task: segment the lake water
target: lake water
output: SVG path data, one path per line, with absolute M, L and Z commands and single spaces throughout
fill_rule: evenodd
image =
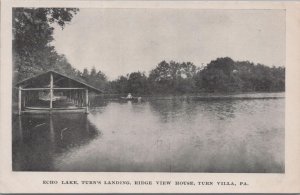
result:
M 188 97 L 158 97 L 144 98 L 142 102 L 137 102 L 113 100 L 105 100 L 99 97 L 91 102 L 92 107 L 88 115 L 80 113 L 65 114 L 53 114 L 13 116 L 13 171 L 84 171 L 165 172 L 231 172 L 246 173 L 255 172 L 280 173 L 284 172 L 284 133 L 285 101 L 283 92 L 274 94 L 259 94 L 224 96 L 218 96 L 214 98 L 203 98 L 198 96 Z

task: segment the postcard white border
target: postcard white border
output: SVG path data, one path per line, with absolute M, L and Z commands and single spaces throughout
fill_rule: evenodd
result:
M 11 1 L 5 0 L 1 2 L 1 69 L 0 82 L 1 88 L 0 107 L 1 111 L 0 132 L 0 193 L 71 193 L 97 193 L 101 192 L 106 193 L 139 193 L 143 192 L 152 193 L 182 193 L 186 192 L 191 193 L 228 193 L 232 192 L 239 193 L 293 193 L 300 192 L 300 92 L 300 41 L 299 37 L 300 33 L 300 6 L 299 2 L 285 2 L 281 1 L 277 2 L 240 2 L 234 1 L 226 2 L 216 1 L 212 2 L 194 1 L 77 1 L 52 1 L 48 0 L 32 1 L 23 1 L 19 0 Z M 234 174 L 230 173 L 155 173 L 95 172 L 12 172 L 12 167 L 11 162 L 12 156 L 11 139 L 11 114 L 12 56 L 11 7 L 67 7 L 90 8 L 145 8 L 158 9 L 162 8 L 185 9 L 286 9 L 286 15 L 286 118 L 285 141 L 285 174 L 260 174 L 250 173 L 244 174 L 238 173 Z M 43 185 L 42 180 L 117 180 L 186 181 L 232 181 L 238 183 L 243 181 L 249 183 L 249 186 L 157 186 L 156 185 L 148 186 L 100 185 L 91 185 L 87 186 L 81 185 Z

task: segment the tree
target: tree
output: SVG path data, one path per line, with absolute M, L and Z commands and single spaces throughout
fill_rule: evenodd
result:
M 220 91 L 221 92 L 227 92 L 236 91 L 238 87 L 239 89 L 240 80 L 235 74 L 235 62 L 230 58 L 228 57 L 224 57 L 226 58 L 217 58 L 217 59 L 210 62 L 205 68 L 198 72 L 195 79 L 198 87 L 205 91 L 212 92 Z
M 87 83 L 88 83 L 93 86 L 100 89 L 105 89 L 106 87 L 107 82 L 107 78 L 105 74 L 99 70 L 98 73 L 95 67 L 93 67 L 90 72 L 87 68 L 84 68 L 83 72 L 84 73 L 80 74 L 82 79 Z
M 128 93 L 129 89 L 128 91 L 128 78 L 124 76 L 119 76 L 121 77 L 117 77 L 119 78 L 115 80 L 110 82 L 110 85 L 112 93 L 116 93 L 121 94 Z
M 87 68 L 84 68 L 82 75 L 82 78 L 87 81 L 89 76 L 89 72 Z
M 225 75 L 229 76 L 231 75 L 233 70 L 234 70 L 235 64 L 235 63 L 232 59 L 228 57 L 223 57 L 225 58 L 217 58 L 216 60 L 212 60 L 207 66 L 206 69 L 218 69 L 222 71 Z
M 128 80 L 128 84 L 127 86 L 128 92 L 135 94 L 148 94 L 148 89 L 147 78 L 144 73 L 138 72 L 134 72 L 130 74 Z
M 227 57 L 225 58 L 219 58 L 210 62 L 204 69 L 200 70 L 196 73 L 195 80 L 196 86 L 199 91 L 215 92 L 234 92 L 257 91 L 262 91 L 266 92 L 271 91 L 284 91 L 285 69 L 281 67 L 276 68 L 275 66 L 271 68 L 267 66 L 260 64 L 255 64 L 248 61 L 238 61 L 236 62 L 231 59 Z
M 53 40 L 53 34 L 54 28 L 50 25 L 56 23 L 63 29 L 67 23 L 71 21 L 73 17 L 78 11 L 78 9 L 72 8 L 14 8 L 12 20 L 13 28 L 13 50 L 14 78 L 16 80 L 20 80 L 25 78 L 50 69 L 58 69 L 62 65 L 71 72 L 75 74 L 75 72 L 64 56 L 58 55 L 51 43 Z
M 196 73 L 196 67 L 193 63 L 189 62 L 183 62 L 183 63 L 176 65 L 176 77 L 173 78 L 173 85 L 175 89 L 176 92 L 183 93 L 190 93 L 194 91 L 195 86 L 195 82 L 194 78 Z
M 170 61 L 169 63 L 165 61 L 161 61 L 155 69 L 151 70 L 150 74 L 149 75 L 149 81 L 152 91 L 156 91 L 160 93 L 185 93 L 192 92 L 192 91 L 194 87 L 194 82 L 193 78 L 195 75 L 196 71 L 196 67 L 193 63 L 189 62 L 187 62 L 179 63 L 174 61 Z

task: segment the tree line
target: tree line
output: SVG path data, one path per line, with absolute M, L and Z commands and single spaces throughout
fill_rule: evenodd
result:
M 106 75 L 102 72 L 94 67 L 90 70 L 86 68 L 82 71 L 77 70 L 70 64 L 65 56 L 56 52 L 55 47 L 51 44 L 54 39 L 53 34 L 54 29 L 51 24 L 56 24 L 63 29 L 73 18 L 78 13 L 79 9 L 73 8 L 13 8 L 13 47 L 14 83 L 24 79 L 49 70 L 54 70 L 74 78 L 85 82 L 109 93 L 121 94 L 130 93 L 141 95 L 162 94 L 179 94 L 209 92 L 264 92 L 285 91 L 285 67 L 269 67 L 262 64 L 257 64 L 247 61 L 235 61 L 228 57 L 220 58 L 213 60 L 205 66 L 198 67 L 191 62 L 187 62 L 163 61 L 157 64 L 155 68 L 150 71 L 148 75 L 144 72 L 137 71 L 119 77 L 112 81 L 108 81 Z
M 160 62 L 153 70 L 151 70 L 148 76 L 141 72 L 135 72 L 128 74 L 108 83 L 107 89 L 114 93 L 155 94 L 176 94 L 199 93 L 203 92 L 207 93 L 218 92 L 224 93 L 241 92 L 277 92 L 285 90 L 285 67 L 269 67 L 261 64 L 257 64 L 247 61 L 234 61 L 228 57 L 223 58 L 217 58 L 205 66 L 199 67 L 190 62 L 184 62 L 180 63 L 172 61 L 168 62 L 164 61 Z

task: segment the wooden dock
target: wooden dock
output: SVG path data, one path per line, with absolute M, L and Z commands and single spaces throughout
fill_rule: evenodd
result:
M 54 71 L 49 71 L 42 74 L 29 78 L 17 83 L 18 91 L 18 114 L 20 115 L 23 113 L 44 113 L 67 112 L 82 112 L 89 113 L 89 92 L 98 93 L 102 93 L 104 92 L 94 87 L 80 81 Z M 61 100 L 65 101 L 60 106 L 54 105 L 56 100 Z M 39 103 L 42 99 L 47 105 L 39 105 Z M 55 92 L 59 94 L 59 96 L 55 96 Z M 65 97 L 63 98 L 57 98 L 59 97 Z M 69 106 L 71 102 L 72 106 Z

